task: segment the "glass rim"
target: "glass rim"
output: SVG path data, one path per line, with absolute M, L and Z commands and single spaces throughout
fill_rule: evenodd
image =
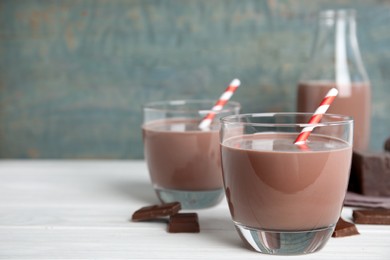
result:
M 182 110 L 185 111 L 185 112 L 192 111 L 211 111 L 216 102 L 216 100 L 206 99 L 179 99 L 177 100 L 154 101 L 146 103 L 142 106 L 144 111 L 145 110 L 155 111 L 176 112 L 180 112 L 181 110 L 173 109 L 175 106 L 186 105 L 186 104 L 193 105 L 199 104 L 208 105 L 209 109 L 192 109 Z M 228 101 L 222 109 L 222 110 L 218 111 L 218 113 L 229 111 L 236 109 L 240 109 L 241 107 L 240 103 L 235 101 Z M 171 108 L 167 107 L 163 107 L 166 106 L 170 106 Z
M 230 115 L 219 118 L 222 125 L 228 124 L 232 125 L 235 124 L 242 125 L 263 127 L 318 127 L 331 126 L 344 125 L 348 124 L 353 123 L 353 118 L 349 116 L 338 114 L 324 114 L 323 117 L 328 118 L 340 118 L 340 120 L 333 121 L 329 122 L 321 122 L 313 124 L 305 123 L 272 123 L 250 122 L 238 121 L 238 119 L 247 118 L 253 118 L 260 117 L 267 118 L 273 117 L 277 115 L 287 117 L 297 116 L 298 115 L 311 117 L 314 113 L 296 112 L 271 112 L 267 113 L 249 113 L 234 115 Z

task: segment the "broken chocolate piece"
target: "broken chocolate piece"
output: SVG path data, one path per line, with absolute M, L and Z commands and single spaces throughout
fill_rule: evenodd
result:
M 353 218 L 355 223 L 360 224 L 375 224 L 390 225 L 390 210 L 388 209 L 373 209 L 369 210 L 354 210 L 353 213 Z
M 191 233 L 199 233 L 200 231 L 198 220 L 198 216 L 197 213 L 180 213 L 170 216 L 169 224 L 168 225 L 168 232 L 173 233 L 184 233 L 182 232 Z
M 390 196 L 390 153 L 386 152 L 362 152 L 354 151 L 352 159 L 351 173 L 350 178 L 348 190 L 354 192 L 359 193 L 364 195 L 375 196 Z
M 344 205 L 347 206 L 355 207 L 372 208 L 385 208 L 390 209 L 390 197 L 383 197 L 371 196 L 363 195 L 352 192 L 347 192 L 344 201 Z
M 334 231 L 332 235 L 332 237 L 344 237 L 349 236 L 356 235 L 360 234 L 354 224 L 346 221 L 340 217 L 337 223 Z
M 384 144 L 384 150 L 390 152 L 390 137 L 388 137 Z
M 162 217 L 170 216 L 175 214 L 178 213 L 181 208 L 181 204 L 178 202 L 173 202 L 171 203 L 167 203 L 159 205 L 155 205 L 143 207 L 140 209 L 134 212 L 132 216 L 132 220 L 135 221 L 140 221 L 154 219 Z

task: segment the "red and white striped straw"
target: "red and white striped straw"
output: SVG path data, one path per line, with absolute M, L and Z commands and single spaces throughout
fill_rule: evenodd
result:
M 335 88 L 330 89 L 328 92 L 310 119 L 308 123 L 309 124 L 314 124 L 319 123 L 322 117 L 326 112 L 328 109 L 330 105 L 338 94 L 338 90 Z M 315 127 L 316 126 L 307 126 L 309 127 L 304 127 L 303 129 L 296 139 L 294 143 L 294 144 L 298 145 L 302 145 L 306 143 L 308 137 L 312 131 Z
M 232 96 L 233 94 L 241 84 L 240 80 L 236 79 L 234 79 L 225 90 L 218 100 L 212 108 L 210 112 L 204 117 L 199 125 L 199 128 L 203 130 L 207 129 L 210 125 L 216 114 L 221 111 L 224 106 Z

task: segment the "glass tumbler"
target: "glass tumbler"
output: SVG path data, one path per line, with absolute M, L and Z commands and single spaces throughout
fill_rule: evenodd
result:
M 221 141 L 221 150 L 223 174 L 225 191 L 232 219 L 242 239 L 253 247 L 256 251 L 267 254 L 284 255 L 295 255 L 311 253 L 317 251 L 323 247 L 330 237 L 340 216 L 347 188 L 352 154 L 353 122 L 350 117 L 339 115 L 325 114 L 319 124 L 307 124 L 312 114 L 304 113 L 264 113 L 262 114 L 246 114 L 229 116 L 222 118 Z M 298 145 L 294 144 L 295 139 L 304 127 L 314 127 L 305 145 Z
M 175 101 L 164 101 L 148 103 L 144 107 L 144 123 L 142 127 L 144 147 L 144 153 L 153 186 L 159 199 L 164 203 L 179 201 L 184 209 L 195 209 L 211 207 L 220 202 L 224 194 L 223 188 L 219 140 L 219 133 L 220 127 L 219 118 L 223 116 L 238 114 L 240 109 L 239 103 L 229 101 L 215 117 L 208 130 L 202 130 L 198 127 L 203 117 L 209 113 L 215 102 L 211 100 L 177 100 Z

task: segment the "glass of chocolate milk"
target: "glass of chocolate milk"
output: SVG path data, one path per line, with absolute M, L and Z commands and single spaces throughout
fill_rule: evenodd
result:
M 238 114 L 241 106 L 236 102 L 228 102 L 216 116 L 208 130 L 202 130 L 198 127 L 203 117 L 209 113 L 215 102 L 211 100 L 178 100 L 176 101 L 165 101 L 148 103 L 144 107 L 144 123 L 142 127 L 144 147 L 144 153 L 153 186 L 159 199 L 164 203 L 179 201 L 184 209 L 197 209 L 210 207 L 219 203 L 224 196 L 219 141 L 219 133 L 220 127 L 219 118 L 223 116 Z
M 245 114 L 229 116 L 222 118 L 221 141 L 221 150 L 223 174 L 225 191 L 232 219 L 241 238 L 255 250 L 262 253 L 280 255 L 295 255 L 311 253 L 320 250 L 326 243 L 332 234 L 341 212 L 349 178 L 349 172 L 352 154 L 353 122 L 350 117 L 339 115 L 325 114 L 320 124 L 306 125 L 312 114 L 306 113 L 263 113 L 261 114 Z M 305 126 L 313 126 L 314 128 L 305 145 L 297 145 L 293 142 Z

